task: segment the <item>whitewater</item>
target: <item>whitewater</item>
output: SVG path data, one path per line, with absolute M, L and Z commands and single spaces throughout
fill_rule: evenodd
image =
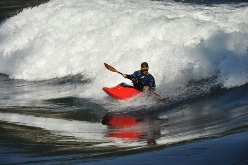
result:
M 188 164 L 192 165 L 207 164 L 247 164 L 248 140 L 248 19 L 248 6 L 247 2 L 237 3 L 226 3 L 215 0 L 212 4 L 175 2 L 171 0 L 154 1 L 142 0 L 73 0 L 69 1 L 57 0 L 51 0 L 46 3 L 36 2 L 38 6 L 26 8 L 12 16 L 0 21 L 0 158 L 3 164 L 114 164 L 126 163 L 131 164 L 151 164 L 156 161 L 160 164 Z M 102 91 L 102 87 L 112 87 L 122 82 L 131 84 L 130 80 L 124 79 L 120 74 L 110 71 L 104 67 L 104 62 L 114 67 L 120 72 L 130 74 L 140 69 L 140 64 L 145 61 L 149 63 L 149 72 L 155 77 L 156 85 L 156 93 L 169 99 L 161 101 L 155 97 L 138 97 L 128 100 L 115 100 Z M 116 125 L 110 125 L 109 119 L 115 119 Z M 2 1 L 7 9 L 10 2 Z M 129 121 L 127 126 L 119 124 L 125 124 L 125 120 Z
M 214 78 L 214 82 L 206 86 L 206 90 L 217 84 L 221 84 L 225 88 L 230 88 L 245 85 L 248 81 L 248 7 L 239 4 L 233 5 L 225 4 L 213 6 L 193 5 L 170 2 L 161 2 L 140 0 L 136 1 L 129 0 L 125 1 L 98 0 L 93 2 L 88 0 L 76 0 L 68 1 L 52 0 L 47 3 L 34 7 L 25 9 L 16 15 L 5 20 L 0 26 L 0 73 L 7 75 L 12 79 L 19 79 L 27 81 L 40 81 L 76 75 L 82 75 L 84 79 L 90 80 L 90 84 L 84 86 L 84 92 L 78 92 L 80 97 L 91 98 L 101 98 L 106 95 L 100 90 L 103 86 L 113 86 L 125 80 L 120 76 L 105 69 L 103 63 L 105 62 L 115 67 L 121 72 L 130 74 L 139 69 L 141 62 L 146 61 L 150 66 L 150 73 L 154 75 L 158 91 L 163 95 L 174 95 L 175 91 L 182 90 L 188 83 Z

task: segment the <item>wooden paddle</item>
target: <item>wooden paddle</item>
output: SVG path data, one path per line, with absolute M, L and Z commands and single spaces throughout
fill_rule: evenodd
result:
M 109 70 L 113 72 L 116 72 L 122 75 L 124 75 L 122 73 L 117 70 L 113 67 L 106 63 L 104 63 L 105 67 Z M 156 93 L 155 91 L 151 90 L 151 94 L 152 93 L 160 99 L 160 100 L 165 101 L 169 98 L 165 98 Z
M 113 67 L 105 63 L 104 62 L 105 67 L 109 70 L 113 72 L 116 72 L 122 75 L 122 73 L 117 70 Z
M 165 98 L 155 92 L 156 91 L 151 90 L 151 92 L 155 95 L 162 101 L 165 101 L 170 97 L 166 98 Z

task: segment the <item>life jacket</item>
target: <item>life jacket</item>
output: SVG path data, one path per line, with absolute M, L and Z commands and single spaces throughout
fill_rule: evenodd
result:
M 143 86 L 156 87 L 155 82 L 155 80 L 153 76 L 149 73 L 147 75 L 143 75 L 141 70 L 137 70 L 139 71 L 135 71 L 132 75 L 132 78 L 135 79 L 137 79 L 141 84 L 138 85 L 141 85 L 142 83 Z

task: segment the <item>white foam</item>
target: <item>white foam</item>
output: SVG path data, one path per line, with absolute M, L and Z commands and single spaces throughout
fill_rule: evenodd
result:
M 247 49 L 248 45 L 248 7 L 237 7 L 233 5 L 222 5 L 214 7 L 191 5 L 169 2 L 139 1 L 108 1 L 104 0 L 94 1 L 87 0 L 79 1 L 75 0 L 67 1 L 53 0 L 45 4 L 32 8 L 27 9 L 13 17 L 9 18 L 0 28 L 0 73 L 4 73 L 15 79 L 36 80 L 42 80 L 80 73 L 93 80 L 80 96 L 95 98 L 105 96 L 101 90 L 102 86 L 112 86 L 124 80 L 121 76 L 105 69 L 102 63 L 106 62 L 117 68 L 120 72 L 130 73 L 138 69 L 141 62 L 146 61 L 150 63 L 150 71 L 155 77 L 158 89 L 162 94 L 172 92 L 179 87 L 184 86 L 189 80 L 198 80 L 210 77 L 218 73 L 217 80 L 227 88 L 241 85 L 248 82 L 248 69 L 247 65 L 248 59 Z

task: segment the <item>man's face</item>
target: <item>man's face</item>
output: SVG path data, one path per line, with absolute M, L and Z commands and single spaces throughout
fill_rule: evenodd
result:
M 148 69 L 142 69 L 142 73 L 145 75 L 149 74 L 148 73 Z

